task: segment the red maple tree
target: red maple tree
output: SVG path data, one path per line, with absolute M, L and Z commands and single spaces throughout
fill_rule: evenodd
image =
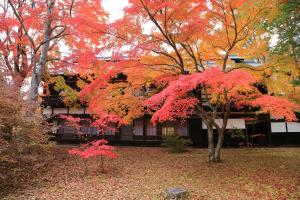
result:
M 100 165 L 101 171 L 103 174 L 105 169 L 104 166 L 104 158 L 108 158 L 113 159 L 117 157 L 117 156 L 114 152 L 114 147 L 107 145 L 108 143 L 108 141 L 103 139 L 104 140 L 98 140 L 90 142 L 91 143 L 84 144 L 80 147 L 71 149 L 67 152 L 71 155 L 77 155 L 84 160 L 89 158 L 93 158 L 95 159 L 100 156 Z M 84 162 L 85 164 L 85 173 L 87 173 L 87 169 L 86 162 Z
M 99 156 L 100 158 L 100 164 L 101 172 L 103 173 L 105 169 L 104 168 L 104 158 L 110 158 L 112 159 L 117 157 L 117 156 L 114 152 L 114 147 L 107 145 L 108 141 L 104 139 L 100 139 L 83 144 L 76 148 L 69 149 L 68 152 L 71 155 L 76 155 L 83 159 L 84 160 L 85 168 L 85 175 L 87 172 L 87 164 L 86 159 L 92 158 L 96 160 Z M 120 119 L 120 118 L 114 115 L 109 115 L 105 114 L 107 115 L 102 115 L 102 117 L 93 122 L 92 125 L 93 126 L 97 127 L 99 134 L 100 135 L 104 134 L 104 131 L 108 129 L 114 129 L 114 127 L 110 127 L 111 123 L 118 123 Z M 65 115 L 60 115 L 60 119 L 66 120 L 66 124 L 71 126 L 75 128 L 78 136 L 81 140 L 81 136 L 85 137 L 85 133 L 81 132 L 80 129 L 81 126 L 80 123 L 83 119 Z
M 67 0 L 63 1 L 59 0 L 43 0 L 29 1 L 5 0 L 0 3 L 0 32 L 1 36 L 0 43 L 0 58 L 1 70 L 7 71 L 12 78 L 12 82 L 18 87 L 22 86 L 26 78 L 32 76 L 31 87 L 31 99 L 36 100 L 39 85 L 42 80 L 47 80 L 48 71 L 51 70 L 59 71 L 61 68 L 68 69 L 77 65 L 85 64 L 82 60 L 90 60 L 95 57 L 103 48 L 101 44 L 106 40 L 100 36 L 106 29 L 106 14 L 101 5 L 101 1 Z M 69 56 L 61 47 L 69 50 L 73 53 Z
M 293 111 L 300 108 L 297 105 L 285 99 L 262 94 L 254 85 L 258 80 L 246 72 L 236 70 L 226 73 L 216 67 L 200 73 L 180 76 L 177 80 L 170 82 L 168 86 L 159 93 L 154 95 L 149 99 L 144 102 L 150 111 L 154 112 L 152 119 L 153 123 L 174 120 L 185 119 L 195 114 L 201 117 L 208 129 L 209 161 L 216 162 L 220 162 L 221 158 L 221 150 L 223 143 L 225 130 L 230 116 L 232 107 L 242 109 L 246 106 L 256 107 L 268 113 L 277 118 L 283 117 L 287 120 L 297 120 Z M 213 128 L 216 128 L 218 135 L 218 141 L 215 148 L 213 136 Z M 221 119 L 222 123 L 217 123 L 217 119 Z

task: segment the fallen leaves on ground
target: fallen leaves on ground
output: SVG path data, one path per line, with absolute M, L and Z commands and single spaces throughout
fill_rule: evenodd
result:
M 26 174 L 19 182 L 10 185 L 6 182 L 4 189 L 0 190 L 0 195 L 5 199 L 49 199 L 53 200 L 72 199 L 91 199 L 116 200 L 147 199 L 152 200 L 164 198 L 164 191 L 169 188 L 176 187 L 185 187 L 189 192 L 188 199 L 201 200 L 210 199 L 247 199 L 251 200 L 264 199 L 300 199 L 300 148 L 281 148 L 223 149 L 223 162 L 218 164 L 207 163 L 207 149 L 191 149 L 185 153 L 177 154 L 171 153 L 163 148 L 129 147 L 117 147 L 118 158 L 114 160 L 106 160 L 106 173 L 100 173 L 95 160 L 88 160 L 88 174 L 84 175 L 84 164 L 82 160 L 67 154 L 67 146 L 55 147 L 51 158 L 35 165 L 35 169 L 27 169 Z

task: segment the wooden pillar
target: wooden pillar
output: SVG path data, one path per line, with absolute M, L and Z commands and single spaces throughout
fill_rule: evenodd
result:
M 287 145 L 288 145 L 288 139 L 289 135 L 287 122 L 285 118 L 284 120 L 285 122 L 286 133 L 284 135 L 284 144 Z
M 147 138 L 147 120 L 146 116 L 143 116 L 143 140 L 146 140 Z
M 271 123 L 272 123 L 270 114 L 267 115 L 268 127 L 268 145 L 267 143 L 268 146 L 272 145 L 272 134 Z
M 161 140 L 162 138 L 162 127 L 161 123 L 157 123 L 156 126 L 156 134 Z

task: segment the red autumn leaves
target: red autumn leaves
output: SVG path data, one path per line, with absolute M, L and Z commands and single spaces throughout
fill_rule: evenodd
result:
M 209 90 L 211 104 L 225 104 L 230 103 L 235 106 L 241 108 L 245 106 L 259 107 L 263 111 L 268 112 L 276 118 L 285 118 L 290 121 L 297 119 L 293 111 L 299 107 L 297 105 L 284 99 L 277 97 L 262 94 L 252 85 L 256 82 L 256 78 L 250 75 L 249 73 L 237 70 L 226 73 L 222 72 L 219 68 L 212 68 L 204 72 L 190 75 L 182 75 L 177 80 L 170 82 L 168 87 L 161 92 L 153 96 L 145 102 L 149 109 L 155 112 L 152 118 L 153 122 L 157 122 L 169 120 L 174 120 L 179 118 L 183 119 L 192 115 L 197 110 L 197 106 L 202 106 L 200 103 L 200 88 L 203 87 Z

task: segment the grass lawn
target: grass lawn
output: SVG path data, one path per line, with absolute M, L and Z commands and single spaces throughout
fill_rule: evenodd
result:
M 106 174 L 101 174 L 93 160 L 89 162 L 88 174 L 84 176 L 84 163 L 78 158 L 69 156 L 66 152 L 67 147 L 59 147 L 54 152 L 52 156 L 41 163 L 37 162 L 34 166 L 19 166 L 13 170 L 20 174 L 17 181 L 13 178 L 9 181 L 1 182 L 0 196 L 4 199 L 49 199 L 53 200 L 70 199 L 101 199 L 113 200 L 124 199 L 128 200 L 135 199 L 163 199 L 165 190 L 172 187 L 185 187 L 189 192 L 188 199 L 267 199 L 300 199 L 300 148 L 266 148 L 244 149 L 223 149 L 222 156 L 224 162 L 217 164 L 207 163 L 207 149 L 190 149 L 187 153 L 177 154 L 169 153 L 165 148 L 117 147 L 119 158 L 106 162 Z M 23 172 L 26 168 L 27 173 Z

